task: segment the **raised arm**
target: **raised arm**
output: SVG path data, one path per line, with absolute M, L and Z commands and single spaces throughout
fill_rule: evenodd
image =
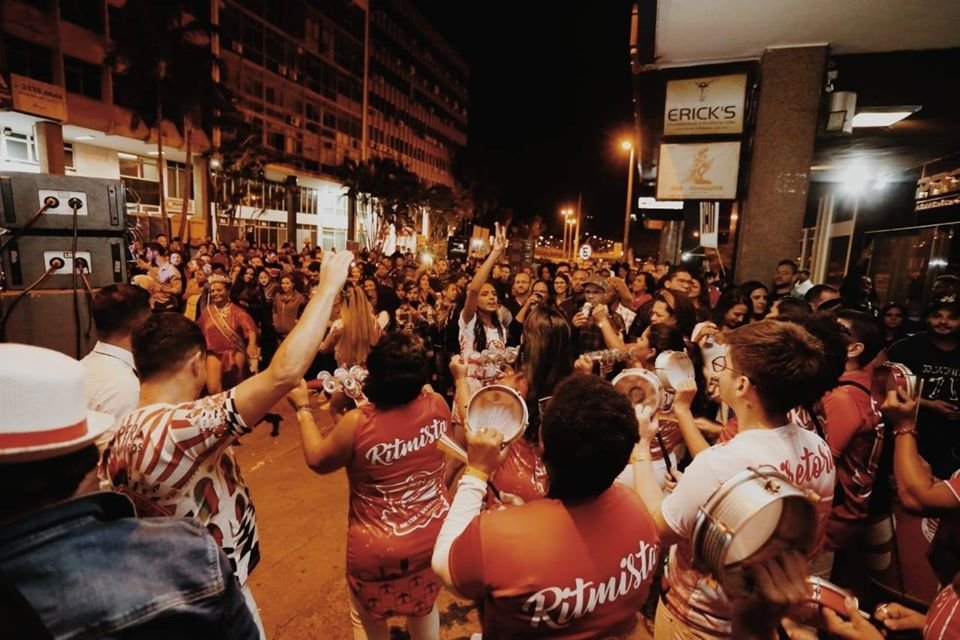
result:
M 328 323 L 335 299 L 346 280 L 349 266 L 354 256 L 348 251 L 341 251 L 327 258 L 323 264 L 318 285 L 297 324 L 280 346 L 268 368 L 238 385 L 235 394 L 235 402 L 240 415 L 247 424 L 255 424 L 289 391 L 298 385 L 314 358 Z
M 468 286 L 465 303 L 461 313 L 461 317 L 465 323 L 469 323 L 473 318 L 475 314 L 481 287 L 488 281 L 493 267 L 502 255 L 507 246 L 506 229 L 497 223 L 495 227 L 495 232 L 490 252 L 476 273 Z
M 916 439 L 917 435 L 915 420 L 917 401 L 908 399 L 899 392 L 890 394 L 882 406 L 883 413 L 893 423 L 894 451 L 894 472 L 898 495 L 906 508 L 915 511 L 933 511 L 958 508 L 958 500 L 946 482 L 934 476 L 929 466 L 919 453 Z

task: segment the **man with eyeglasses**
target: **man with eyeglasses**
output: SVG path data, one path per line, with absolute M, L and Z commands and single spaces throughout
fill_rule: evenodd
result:
M 768 320 L 743 326 L 725 335 L 727 353 L 711 360 L 711 366 L 718 375 L 719 397 L 735 411 L 740 432 L 726 443 L 709 448 L 697 454 L 672 493 L 663 498 L 656 482 L 649 456 L 636 456 L 634 466 L 636 487 L 650 509 L 665 547 L 673 544 L 666 574 L 668 589 L 657 610 L 656 637 L 733 637 L 733 615 L 731 601 L 714 579 L 692 567 L 691 537 L 703 503 L 727 480 L 749 467 L 773 466 L 797 485 L 818 494 L 819 527 L 816 533 L 818 547 L 822 544 L 825 526 L 832 504 L 836 472 L 830 448 L 822 438 L 790 421 L 787 414 L 793 407 L 807 404 L 820 398 L 829 386 L 823 343 L 798 325 Z

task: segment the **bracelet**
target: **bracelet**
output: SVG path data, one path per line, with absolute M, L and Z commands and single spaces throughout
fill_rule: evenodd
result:
M 648 455 L 645 456 L 641 455 L 633 456 L 632 454 L 630 461 L 632 464 L 640 462 L 652 462 L 652 456 Z
M 905 435 L 911 435 L 917 438 L 918 432 L 914 425 L 910 424 L 911 425 L 902 426 L 894 428 L 893 433 L 894 437 Z
M 475 467 L 468 465 L 465 469 L 463 473 L 464 476 L 471 476 L 477 478 L 483 482 L 487 484 L 489 478 L 489 474 Z
M 309 404 L 303 405 L 295 405 L 295 413 L 299 414 L 300 413 L 306 411 L 312 416 L 312 410 Z

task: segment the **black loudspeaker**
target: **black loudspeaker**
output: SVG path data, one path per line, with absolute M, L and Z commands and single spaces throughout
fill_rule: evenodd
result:
M 50 231 L 73 232 L 73 209 L 71 205 L 77 206 L 77 226 L 80 231 L 106 233 L 112 232 L 121 233 L 125 230 L 125 192 L 122 182 L 117 180 L 72 176 L 24 173 L 1 173 L 0 178 L 0 226 L 12 229 L 24 228 L 42 206 L 46 208 L 29 227 L 29 231 Z
M 29 344 L 54 349 L 77 359 L 76 341 L 77 331 L 72 290 L 29 291 L 11 311 L 12 305 L 21 293 L 11 292 L 0 294 L 0 318 L 6 320 L 5 333 L 7 342 Z M 82 290 L 77 292 L 79 306 L 81 347 L 79 358 L 90 352 L 98 339 L 91 317 L 86 293 Z
M 23 289 L 31 285 L 56 263 L 61 266 L 39 283 L 38 289 L 64 289 L 73 287 L 73 270 L 72 237 L 67 235 L 25 235 L 8 242 L 0 253 L 3 271 L 6 275 L 6 285 L 10 290 Z M 125 241 L 122 236 L 78 236 L 76 261 L 85 261 L 87 278 L 93 288 L 126 282 L 126 253 Z

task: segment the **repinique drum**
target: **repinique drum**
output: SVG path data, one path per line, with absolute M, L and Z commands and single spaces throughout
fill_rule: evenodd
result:
M 700 570 L 711 573 L 731 596 L 750 593 L 749 579 L 741 564 L 761 551 L 774 553 L 785 548 L 808 553 L 814 548 L 817 517 L 815 508 L 818 498 L 813 493 L 795 487 L 787 478 L 772 467 L 750 468 L 733 476 L 716 489 L 701 508 L 695 524 L 692 541 L 694 563 Z
M 667 350 L 657 355 L 655 362 L 656 374 L 664 390 L 673 391 L 682 381 L 695 376 L 694 366 L 688 355 L 681 351 L 671 351 Z
M 893 362 L 884 362 L 875 367 L 872 379 L 871 394 L 878 405 L 884 402 L 889 392 L 899 389 L 905 393 L 908 398 L 915 398 L 918 392 L 917 377 L 909 368 L 902 364 Z
M 663 402 L 663 391 L 659 380 L 655 373 L 639 368 L 632 368 L 623 371 L 613 379 L 612 383 L 616 390 L 628 398 L 634 407 L 641 405 L 649 407 L 654 411 L 659 411 Z
M 529 416 L 526 404 L 518 392 L 509 387 L 501 385 L 490 385 L 475 392 L 468 402 L 464 424 L 467 429 L 474 431 L 482 428 L 493 429 L 503 434 L 503 443 L 508 444 L 518 439 L 527 427 Z

